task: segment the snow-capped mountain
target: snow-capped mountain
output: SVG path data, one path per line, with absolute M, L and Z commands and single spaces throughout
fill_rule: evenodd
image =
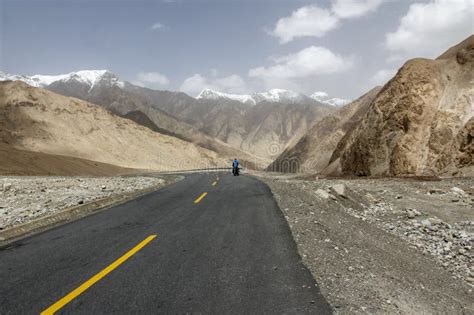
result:
M 44 88 L 59 83 L 79 83 L 88 87 L 89 91 L 93 89 L 97 84 L 102 83 L 109 85 L 115 85 L 120 87 L 124 87 L 124 82 L 120 81 L 119 78 L 108 70 L 81 70 L 83 71 L 72 72 L 67 74 L 55 75 L 35 75 L 31 76 L 17 75 L 11 75 L 0 71 L 0 81 L 11 80 L 15 81 L 18 80 L 22 81 L 32 86 Z
M 223 99 L 227 99 L 241 102 L 242 103 L 250 105 L 255 105 L 263 101 L 272 102 L 292 104 L 296 104 L 304 101 L 309 98 L 303 94 L 288 90 L 278 89 L 272 89 L 266 92 L 255 93 L 251 94 L 230 94 L 216 91 L 206 88 L 195 98 L 199 99 L 216 100 Z
M 263 101 L 275 102 L 288 103 L 298 103 L 302 101 L 307 97 L 303 94 L 288 90 L 278 89 L 272 89 L 266 92 L 258 93 L 254 94 L 254 97 L 257 103 Z
M 315 100 L 322 103 L 327 105 L 339 107 L 344 106 L 352 102 L 350 101 L 352 100 L 338 98 L 332 97 L 334 98 L 329 97 L 329 95 L 325 92 L 319 91 L 314 93 L 310 96 L 310 97 Z
M 227 99 L 240 102 L 245 104 L 254 105 L 256 104 L 256 102 L 252 95 L 245 94 L 239 95 L 241 94 L 230 94 L 216 91 L 206 88 L 195 98 L 198 99 L 215 100 L 222 99 Z

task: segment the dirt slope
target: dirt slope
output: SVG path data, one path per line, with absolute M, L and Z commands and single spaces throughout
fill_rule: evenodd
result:
M 140 170 L 123 168 L 108 164 L 97 162 L 71 157 L 47 154 L 43 153 L 19 150 L 12 148 L 11 146 L 0 144 L 0 175 L 31 176 L 42 176 L 46 175 L 65 176 L 76 176 L 80 175 L 101 176 L 110 176 L 134 173 Z
M 331 156 L 338 143 L 349 130 L 354 128 L 367 111 L 370 104 L 382 87 L 376 87 L 353 102 L 330 114 L 318 122 L 292 147 L 284 151 L 266 170 L 281 172 L 291 172 L 318 173 L 328 166 Z
M 472 119 L 474 112 L 474 35 L 460 44 L 450 49 L 437 60 L 421 59 L 410 60 L 401 68 L 393 79 L 388 82 L 377 96 L 359 125 L 344 138 L 339 145 L 342 149 L 334 153 L 331 159 L 336 164 L 340 162 L 340 167 L 343 174 L 365 175 L 431 175 L 438 174 L 464 166 L 468 169 L 472 166 Z M 339 169 L 333 165 L 332 171 Z M 471 153 L 465 151 L 471 147 Z M 471 154 L 470 158 L 465 156 Z
M 206 167 L 221 165 L 225 162 L 214 152 L 199 147 L 190 143 L 152 131 L 129 120 L 117 116 L 98 106 L 73 98 L 65 97 L 46 90 L 32 87 L 18 81 L 0 82 L 0 142 L 13 146 L 17 149 L 57 155 L 69 156 L 116 165 L 121 167 L 160 170 L 175 170 Z

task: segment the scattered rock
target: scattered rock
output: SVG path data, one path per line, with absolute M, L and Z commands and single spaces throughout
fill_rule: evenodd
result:
M 467 193 L 463 190 L 457 187 L 453 187 L 451 188 L 451 192 L 452 192 L 458 195 L 459 196 L 463 197 L 467 197 Z
M 7 183 L 3 184 L 3 192 L 7 192 L 11 190 L 12 186 L 12 184 L 10 183 Z
M 423 227 L 427 227 L 431 226 L 431 224 L 430 220 L 426 219 L 425 219 L 420 222 Z
M 345 185 L 343 184 L 336 184 L 331 187 L 331 191 L 332 191 L 336 194 L 342 197 L 347 198 L 347 190 Z
M 329 193 L 322 189 L 317 189 L 315 192 L 315 194 L 319 197 L 323 199 L 328 199 L 330 197 Z

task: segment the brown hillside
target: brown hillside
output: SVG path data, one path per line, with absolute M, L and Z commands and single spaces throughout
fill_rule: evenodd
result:
M 0 84 L 0 142 L 13 146 L 17 149 L 56 155 L 68 156 L 105 163 L 127 168 L 134 168 L 160 170 L 175 170 L 206 167 L 221 165 L 225 162 L 215 153 L 179 139 L 161 134 L 139 125 L 127 119 L 121 118 L 98 106 L 73 98 L 65 97 L 46 90 L 32 87 L 18 81 L 7 81 Z

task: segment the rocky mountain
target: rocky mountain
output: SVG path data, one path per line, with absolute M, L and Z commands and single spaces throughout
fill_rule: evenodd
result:
M 407 61 L 396 74 L 380 91 L 373 90 L 356 101 L 342 108 L 318 123 L 302 139 L 297 145 L 283 153 L 268 169 L 280 171 L 299 171 L 332 175 L 387 176 L 455 174 L 474 175 L 474 83 L 474 34 L 461 43 L 451 48 L 435 60 L 417 58 Z
M 270 171 L 290 173 L 302 172 L 305 173 L 319 173 L 328 166 L 330 159 L 340 140 L 352 129 L 358 124 L 363 116 L 367 111 L 371 103 L 381 89 L 381 87 L 376 87 L 350 104 L 341 108 L 325 117 L 314 125 L 294 146 L 290 147 L 281 154 L 267 169 Z
M 395 76 L 384 87 L 373 102 L 361 122 L 339 145 L 340 149 L 334 153 L 331 159 L 333 163 L 339 163 L 342 174 L 369 175 L 433 175 L 442 173 L 449 169 L 471 168 L 473 164 L 472 153 L 472 144 L 474 105 L 474 35 L 452 48 L 435 60 L 425 59 L 414 59 L 405 63 Z
M 16 79 L 41 86 L 60 94 L 75 97 L 101 106 L 123 117 L 130 112 L 140 112 L 148 117 L 162 132 L 197 144 L 230 158 L 239 157 L 252 167 L 256 166 L 265 167 L 283 150 L 297 141 L 315 122 L 334 110 L 331 106 L 319 102 L 302 94 L 284 90 L 276 89 L 267 92 L 248 95 L 233 95 L 205 89 L 196 99 L 180 92 L 162 91 L 152 90 L 121 81 L 109 71 L 101 70 L 90 70 L 55 76 L 37 76 L 28 77 L 3 75 L 3 79 Z
M 0 126 L 0 143 L 14 149 L 57 155 L 73 157 L 110 164 L 122 167 L 158 170 L 174 170 L 225 165 L 225 160 L 214 152 L 185 141 L 153 131 L 127 119 L 119 117 L 101 107 L 75 98 L 65 97 L 44 89 L 33 87 L 19 81 L 0 82 Z

